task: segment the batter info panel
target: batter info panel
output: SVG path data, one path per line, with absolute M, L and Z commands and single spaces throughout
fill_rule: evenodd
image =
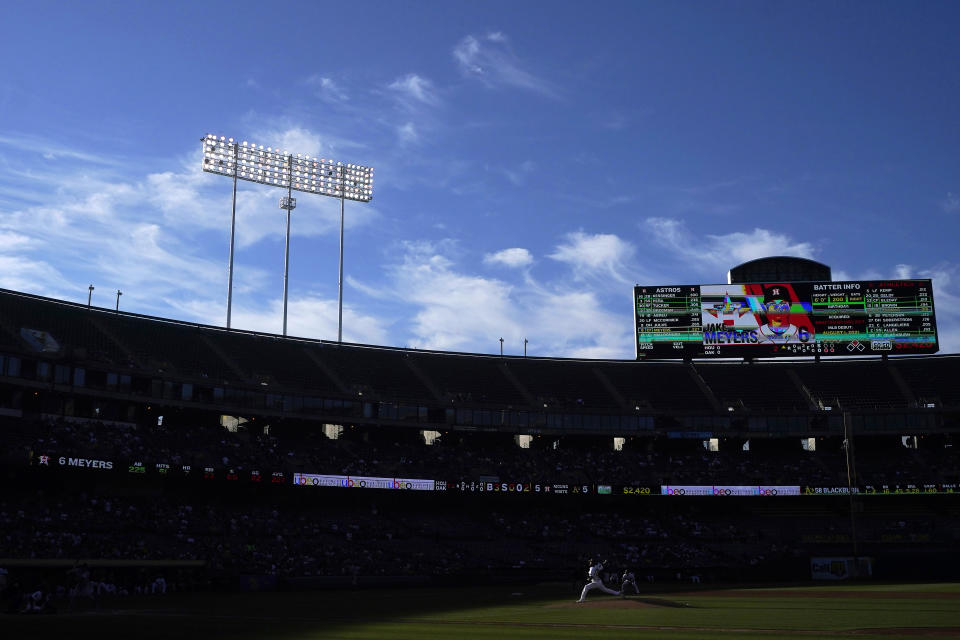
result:
M 852 281 L 661 286 L 638 286 L 634 288 L 637 359 L 710 357 L 762 357 L 822 355 L 930 354 L 938 350 L 931 280 L 879 280 L 875 281 Z

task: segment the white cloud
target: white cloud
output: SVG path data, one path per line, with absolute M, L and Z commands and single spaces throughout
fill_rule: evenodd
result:
M 533 262 L 532 256 L 528 250 L 524 248 L 508 248 L 495 253 L 485 255 L 483 261 L 487 265 L 501 265 L 513 268 L 518 268 L 528 266 Z
M 960 210 L 960 197 L 949 191 L 941 204 L 941 208 L 948 213 L 954 213 Z
M 454 48 L 453 56 L 463 74 L 479 81 L 489 88 L 510 87 L 524 89 L 546 96 L 555 98 L 559 95 L 555 87 L 547 81 L 522 68 L 521 63 L 513 53 L 504 34 L 496 32 L 479 39 L 472 35 L 465 36 Z
M 14 231 L 10 231 L 0 230 L 0 250 L 4 251 L 17 250 L 22 250 L 27 248 L 34 242 L 30 237 Z
M 419 141 L 419 135 L 415 126 L 412 122 L 408 122 L 398 127 L 397 132 L 398 137 L 401 143 L 406 144 L 411 144 Z
M 409 74 L 396 80 L 387 87 L 394 92 L 404 104 L 410 105 L 411 102 L 432 106 L 439 104 L 439 98 L 432 82 L 428 79 L 415 74 Z
M 337 300 L 329 300 L 312 297 L 297 297 L 288 299 L 287 328 L 287 335 L 291 336 L 333 340 L 337 339 L 338 325 L 338 307 Z M 386 328 L 378 318 L 360 312 L 352 306 L 344 304 L 343 311 L 343 340 L 347 342 L 384 345 L 388 344 L 388 334 Z M 281 334 L 283 326 L 282 298 L 269 301 L 266 305 L 246 306 L 233 310 L 233 326 L 244 329 Z
M 618 111 L 607 115 L 601 119 L 599 124 L 601 128 L 617 131 L 626 128 L 629 122 L 626 116 Z
M 476 61 L 480 56 L 480 43 L 474 36 L 467 36 L 455 47 L 453 53 L 463 72 L 469 74 L 473 74 L 479 76 L 483 76 L 484 70 Z
M 397 283 L 399 293 L 407 303 L 420 308 L 413 317 L 410 329 L 413 335 L 412 346 L 428 349 L 461 350 L 482 340 L 491 344 L 500 335 L 511 332 L 514 325 L 509 308 L 510 286 L 504 282 L 458 273 L 453 267 L 452 261 L 438 252 L 445 247 L 422 242 L 404 244 L 405 254 L 401 263 L 393 268 L 393 276 Z
M 349 97 L 345 91 L 332 79 L 328 77 L 317 74 L 307 78 L 305 82 L 316 89 L 316 95 L 322 100 L 329 103 L 339 103 L 347 101 Z
M 895 278 L 900 279 L 912 279 L 912 266 L 907 264 L 899 264 L 894 267 L 895 274 Z
M 617 315 L 605 310 L 594 292 L 589 290 L 571 291 L 533 290 L 524 293 L 530 295 L 536 306 L 528 309 L 532 316 L 532 321 L 526 332 L 536 344 L 534 350 L 540 355 L 560 355 L 582 358 L 619 358 L 632 357 L 632 320 L 629 314 Z M 547 353 L 540 352 L 540 344 L 545 344 Z
M 573 270 L 574 277 L 579 280 L 591 277 L 611 278 L 618 282 L 626 282 L 630 280 L 626 275 L 627 267 L 626 263 L 633 255 L 635 251 L 633 245 L 612 234 L 587 234 L 581 231 L 566 234 L 566 244 L 560 244 L 549 257 L 560 262 L 568 264 Z
M 123 307 L 168 316 L 170 307 L 188 310 L 192 300 L 216 310 L 224 307 L 219 295 L 226 287 L 226 261 L 229 240 L 231 187 L 230 180 L 202 173 L 197 149 L 181 158 L 182 170 L 121 178 L 90 175 L 81 170 L 55 172 L 57 187 L 43 199 L 43 204 L 0 209 L 0 259 L 5 264 L 0 286 L 74 300 L 92 282 L 99 291 L 123 289 Z M 238 190 L 236 238 L 240 250 L 268 237 L 281 240 L 285 233 L 284 218 L 277 209 L 278 190 L 243 182 Z M 291 227 L 292 243 L 295 247 L 307 237 L 336 232 L 339 226 L 339 203 L 335 198 L 305 197 L 298 201 L 297 215 Z M 234 293 L 240 295 L 264 290 L 266 275 L 260 268 L 239 262 L 235 264 Z M 349 229 L 368 224 L 378 215 L 373 206 L 353 207 L 345 223 Z M 301 141 L 320 138 L 301 128 L 292 128 L 276 139 Z M 35 167 L 36 184 L 45 184 L 48 174 Z M 363 335 L 380 336 L 384 334 L 369 330 Z
M 184 170 L 178 173 L 171 171 L 147 175 L 144 193 L 148 203 L 161 212 L 165 219 L 175 224 L 189 224 L 210 229 L 223 227 L 223 193 L 214 194 L 217 185 L 229 187 L 228 181 L 221 179 L 214 182 L 215 176 L 198 171 Z
M 918 270 L 916 277 L 932 279 L 932 283 L 938 335 L 941 353 L 960 353 L 960 265 L 948 262 L 943 262 L 932 267 Z
M 155 305 L 159 299 L 177 292 L 181 295 L 202 295 L 219 283 L 222 266 L 192 251 L 190 235 L 168 234 L 162 226 L 163 218 L 148 207 L 132 206 L 131 202 L 148 202 L 142 185 L 104 185 L 90 194 L 61 193 L 58 201 L 45 206 L 0 213 L 0 230 L 15 229 L 20 241 L 3 247 L 7 257 L 15 258 L 22 266 L 9 272 L 8 276 L 21 281 L 31 278 L 29 285 L 17 288 L 49 295 L 65 294 L 70 297 L 75 289 L 86 288 L 88 277 L 97 285 L 124 288 L 125 297 L 132 289 L 148 305 Z M 61 275 L 56 264 L 70 264 L 70 278 Z M 50 248 L 57 248 L 52 256 Z
M 406 253 L 401 264 L 395 267 L 393 274 L 401 288 L 401 293 L 407 302 L 421 307 L 413 319 L 411 329 L 414 335 L 413 346 L 430 349 L 453 350 L 460 349 L 486 335 L 491 342 L 498 336 L 511 331 L 514 326 L 509 305 L 510 287 L 506 282 L 458 273 L 454 270 L 452 261 L 438 252 L 437 246 L 422 242 L 405 244 Z
M 370 150 L 366 146 L 351 139 L 334 136 L 326 133 L 322 134 L 289 120 L 283 120 L 268 126 L 252 128 L 250 140 L 282 151 L 349 162 L 371 165 L 374 163 L 369 159 Z
M 21 254 L 7 254 L 0 251 L 0 287 L 13 290 L 28 292 L 58 292 L 68 290 L 67 280 L 58 269 L 42 260 L 26 258 Z
M 652 240 L 682 260 L 702 270 L 715 271 L 718 264 L 738 264 L 758 258 L 780 255 L 813 258 L 817 251 L 811 243 L 794 241 L 789 236 L 761 228 L 755 228 L 749 232 L 733 232 L 721 235 L 706 234 L 696 235 L 690 231 L 682 220 L 652 217 L 644 221 L 642 228 L 648 232 Z
M 390 269 L 395 291 L 405 304 L 419 307 L 410 325 L 410 345 L 421 348 L 495 353 L 499 351 L 499 338 L 504 337 L 504 353 L 522 354 L 524 337 L 530 341 L 530 355 L 551 356 L 630 357 L 630 319 L 606 312 L 593 291 L 572 289 L 567 286 L 552 288 L 526 278 L 518 284 L 463 273 L 447 254 L 458 255 L 456 243 L 438 243 L 405 243 L 403 259 Z
M 317 157 L 330 156 L 332 150 L 330 145 L 325 144 L 322 136 L 302 127 L 292 127 L 279 131 L 272 131 L 265 134 L 262 139 L 269 141 L 264 143 L 266 147 L 272 139 L 274 148 L 279 148 L 286 152 L 297 153 Z
M 517 186 L 521 186 L 525 183 L 527 178 L 534 170 L 536 166 L 532 161 L 527 160 L 519 165 L 516 169 L 504 168 L 502 170 L 510 182 Z
M 378 280 L 376 284 L 369 284 L 345 273 L 345 282 L 353 289 L 371 298 L 379 300 L 389 300 L 393 298 L 393 289 L 385 282 Z
M 102 165 L 118 165 L 120 161 L 113 157 L 103 156 L 71 148 L 41 137 L 26 135 L 0 135 L 0 146 L 8 146 L 18 151 L 38 155 L 48 161 L 65 160 L 76 160 L 86 163 L 92 163 Z

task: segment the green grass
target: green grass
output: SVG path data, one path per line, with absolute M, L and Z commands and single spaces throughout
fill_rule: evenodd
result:
M 651 590 L 625 600 L 592 594 L 586 605 L 577 605 L 573 586 L 550 585 L 439 589 L 371 590 L 243 594 L 178 594 L 161 597 L 116 599 L 102 604 L 97 611 L 86 608 L 40 616 L 8 615 L 0 617 L 0 638 L 47 638 L 82 637 L 183 640 L 193 638 L 312 640 L 321 638 L 364 639 L 468 640 L 630 638 L 634 639 L 687 640 L 711 638 L 765 640 L 789 638 L 870 639 L 960 637 L 960 584 L 860 584 L 716 589 L 708 586 L 696 591 Z

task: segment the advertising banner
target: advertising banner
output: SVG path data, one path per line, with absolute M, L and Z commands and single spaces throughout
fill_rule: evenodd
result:
M 686 495 L 691 496 L 773 496 L 800 495 L 800 485 L 787 486 L 777 485 L 750 485 L 746 486 L 738 485 L 662 485 L 661 490 L 661 495 L 681 496 Z
M 811 577 L 815 580 L 844 580 L 854 578 L 872 577 L 873 558 L 865 557 L 811 557 Z
M 335 487 L 350 488 L 385 489 L 432 491 L 435 490 L 435 480 L 429 479 L 395 478 L 362 476 L 330 475 L 303 473 L 294 473 L 293 485 L 299 486 Z

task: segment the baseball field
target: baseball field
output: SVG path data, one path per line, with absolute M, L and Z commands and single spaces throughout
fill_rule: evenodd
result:
M 960 583 L 929 584 L 872 584 L 738 587 L 734 588 L 647 588 L 640 594 L 624 598 L 591 594 L 586 604 L 576 604 L 577 590 L 573 585 L 548 584 L 516 586 L 259 593 L 175 594 L 105 600 L 96 607 L 84 604 L 52 614 L 0 616 L 0 638 L 85 638 L 168 639 L 205 638 L 307 640 L 324 638 L 363 639 L 575 639 L 604 638 L 686 640 L 707 638 L 769 640 L 797 637 L 827 639 L 960 638 Z

